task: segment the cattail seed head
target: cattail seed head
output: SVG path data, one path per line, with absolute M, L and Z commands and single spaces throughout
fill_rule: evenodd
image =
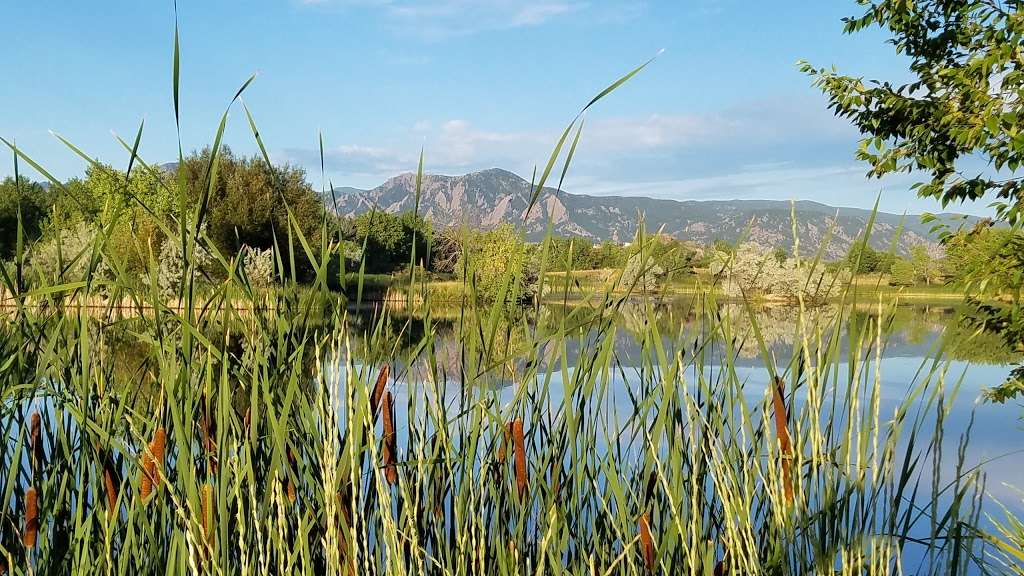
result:
M 286 453 L 290 473 L 287 475 L 286 488 L 286 494 L 290 503 L 294 503 L 296 500 L 296 487 L 291 477 L 291 473 L 295 473 L 297 460 L 292 449 L 288 446 Z
M 25 522 L 23 536 L 23 544 L 28 549 L 34 548 L 36 543 L 38 532 L 40 525 L 39 519 L 38 498 L 37 492 L 35 487 L 30 487 L 25 494 Z
M 528 485 L 528 477 L 526 453 L 523 428 L 523 422 L 521 418 L 516 418 L 511 424 L 511 438 L 513 447 L 515 475 L 518 494 L 521 497 L 525 496 Z
M 108 508 L 108 517 L 112 517 L 116 513 L 118 494 L 118 480 L 112 463 L 108 457 L 104 457 L 103 479 Z
M 638 522 L 640 545 L 643 559 L 648 571 L 653 571 L 655 567 L 655 549 L 650 527 L 649 512 L 645 512 L 641 514 Z
M 386 391 L 383 396 L 382 400 L 381 409 L 383 421 L 382 455 L 385 471 L 385 476 L 388 484 L 393 485 L 397 484 L 397 468 L 395 463 L 396 455 L 396 444 L 393 409 L 393 399 L 391 391 Z
M 33 469 L 36 474 L 41 474 L 42 470 L 45 465 L 45 458 L 41 427 L 41 413 L 37 411 L 31 415 L 30 434 L 30 439 L 32 451 L 32 461 Z
M 146 448 L 141 458 L 142 476 L 139 491 L 140 496 L 144 501 L 155 491 L 159 489 L 159 485 L 166 447 L 166 429 L 160 426 L 155 432 L 153 438 Z
M 782 479 L 785 499 L 788 503 L 792 503 L 794 497 L 792 481 L 792 449 L 791 440 L 788 429 L 788 415 L 784 397 L 784 381 L 776 376 L 772 390 L 772 395 L 775 426 L 780 448 L 781 458 Z
M 139 497 L 144 500 L 148 499 L 152 492 L 153 484 L 152 478 L 154 465 L 150 454 L 147 452 L 142 455 L 140 466 L 141 468 L 141 475 L 139 487 Z
M 380 404 L 386 386 L 390 371 L 389 365 L 385 364 L 381 369 L 375 384 L 370 401 L 370 406 L 371 414 L 374 424 L 376 421 L 378 407 Z
M 203 484 L 201 492 L 200 504 L 201 512 L 201 525 L 203 532 L 207 539 L 208 543 L 212 542 L 213 526 L 213 520 L 211 503 L 213 499 L 212 488 L 211 484 Z
M 502 436 L 497 449 L 496 460 L 500 464 L 504 464 L 506 460 L 507 446 L 511 438 L 511 425 L 502 427 Z
M 153 480 L 155 485 L 159 481 L 165 459 L 166 439 L 166 431 L 164 427 L 159 427 L 155 432 L 152 440 L 149 446 L 149 450 L 153 457 L 154 469 L 154 475 Z
M 209 411 L 204 402 L 202 415 L 200 424 L 203 438 L 203 447 L 207 454 L 208 468 L 211 473 L 216 474 L 218 469 L 218 465 L 216 453 L 216 443 L 215 439 L 216 433 L 216 428 L 215 423 L 210 416 Z

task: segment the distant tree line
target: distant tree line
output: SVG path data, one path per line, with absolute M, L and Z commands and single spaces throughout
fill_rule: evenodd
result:
M 171 170 L 136 167 L 129 176 L 111 166 L 90 166 L 82 177 L 63 182 L 62 190 L 27 180 L 7 178 L 0 185 L 0 260 L 11 260 L 17 252 L 19 219 L 23 249 L 30 271 L 48 281 L 80 277 L 92 259 L 85 253 L 102 234 L 102 258 L 93 273 L 111 275 L 115 267 L 121 274 L 147 281 L 152 264 L 158 269 L 161 291 L 175 293 L 184 270 L 180 244 L 167 237 L 177 220 L 209 192 L 208 212 L 202 232 L 210 249 L 228 257 L 239 256 L 244 271 L 255 286 L 269 286 L 284 280 L 291 267 L 275 267 L 275 261 L 300 233 L 313 247 L 327 241 L 341 244 L 341 258 L 330 264 L 331 285 L 339 287 L 353 274 L 390 275 L 408 273 L 411 267 L 437 278 L 462 279 L 483 299 L 525 300 L 534 295 L 538 273 L 606 269 L 624 271 L 621 284 L 636 289 L 657 289 L 666 279 L 708 270 L 731 279 L 726 285 L 747 292 L 794 294 L 811 279 L 838 278 L 841 272 L 884 275 L 892 285 L 932 284 L 955 280 L 1013 258 L 1015 231 L 983 225 L 948 238 L 943 253 L 923 244 L 912 248 L 906 257 L 876 249 L 858 239 L 844 259 L 817 270 L 806 269 L 807 262 L 792 258 L 786 249 L 746 242 L 736 246 L 720 240 L 707 247 L 661 234 L 645 234 L 622 243 L 556 235 L 542 242 L 529 242 L 510 224 L 492 230 L 436 229 L 422 215 L 374 210 L 352 218 L 336 216 L 308 183 L 303 169 L 288 165 L 270 167 L 259 157 L 240 157 L 225 149 L 220 157 L 218 179 L 208 188 L 207 175 L 211 154 L 206 150 L 192 153 Z M 308 281 L 313 271 L 302 257 L 296 259 L 295 280 Z M 1019 285 L 1019 278 L 988 279 L 988 287 L 1010 289 Z M 201 262 L 211 263 L 211 253 L 196 254 Z

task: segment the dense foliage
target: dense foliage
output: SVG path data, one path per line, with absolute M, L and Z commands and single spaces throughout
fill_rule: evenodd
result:
M 17 246 L 17 232 L 20 218 L 24 238 L 29 241 L 33 241 L 41 235 L 44 223 L 48 216 L 53 197 L 42 185 L 30 181 L 22 176 L 17 182 L 12 176 L 0 182 L 0 261 L 10 259 L 15 253 Z
M 908 58 L 911 78 L 908 82 L 870 81 L 802 63 L 802 70 L 814 76 L 816 84 L 829 96 L 829 104 L 836 114 L 848 119 L 864 133 L 857 156 L 870 164 L 872 176 L 915 171 L 927 174 L 930 179 L 917 186 L 918 193 L 947 203 L 996 196 L 998 215 L 1014 224 L 1024 216 L 1024 183 L 1015 173 L 1024 161 L 1024 73 L 1024 20 L 1018 0 L 1003 1 L 923 0 L 857 0 L 865 9 L 861 15 L 845 19 L 845 31 L 852 34 L 875 26 L 889 33 L 897 53 Z M 978 174 L 970 161 L 978 157 L 988 165 Z
M 1017 175 L 1024 160 L 1024 22 L 1020 0 L 919 0 L 856 0 L 865 10 L 858 16 L 845 19 L 845 31 L 852 34 L 875 26 L 887 32 L 897 53 L 909 60 L 909 82 L 871 81 L 801 62 L 801 68 L 829 98 L 829 106 L 838 116 L 848 119 L 864 134 L 856 157 L 869 164 L 869 175 L 879 177 L 893 172 L 918 173 L 928 178 L 914 186 L 920 196 L 938 199 L 944 204 L 993 198 L 997 218 L 1018 229 L 1024 221 L 1024 177 Z M 1024 346 L 1024 299 L 1019 288 L 1011 292 L 1014 304 L 999 310 L 989 308 L 992 322 L 1013 346 Z M 1024 251 L 1008 252 L 998 261 L 1008 268 L 975 268 L 965 284 L 983 289 L 990 283 L 1005 284 L 1006 275 L 1018 278 L 1024 268 Z M 917 254 L 918 263 L 894 263 L 893 274 L 899 280 L 920 281 L 923 262 Z M 955 233 L 947 231 L 947 242 L 960 242 L 963 237 L 948 237 Z M 1021 246 L 1014 232 L 1008 245 Z M 1021 386 L 1019 380 L 1007 386 Z M 922 277 L 930 279 L 930 269 Z

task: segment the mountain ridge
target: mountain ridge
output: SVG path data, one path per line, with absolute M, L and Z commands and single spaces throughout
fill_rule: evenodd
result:
M 660 230 L 676 238 L 708 244 L 716 240 L 736 241 L 740 237 L 775 246 L 793 246 L 791 210 L 796 208 L 798 236 L 802 252 L 814 252 L 831 233 L 831 240 L 824 250 L 825 257 L 836 258 L 843 256 L 869 222 L 873 211 L 859 208 L 837 207 L 811 200 L 784 201 L 776 200 L 678 200 L 632 196 L 597 196 L 567 192 L 545 187 L 528 216 L 524 218 L 529 203 L 531 183 L 513 173 L 498 167 L 457 176 L 424 174 L 421 188 L 420 213 L 439 227 L 465 225 L 487 229 L 508 222 L 524 225 L 528 239 L 542 239 L 550 217 L 555 234 L 580 236 L 596 241 L 628 241 L 636 234 L 638 213 L 644 215 L 647 231 L 654 232 Z M 413 210 L 415 201 L 415 173 L 403 173 L 387 179 L 383 184 L 369 190 L 336 187 L 327 204 L 333 210 L 336 197 L 338 215 L 353 217 L 375 208 L 395 213 Z M 904 216 L 877 211 L 869 241 L 876 249 L 890 250 L 897 230 L 901 232 L 895 240 L 896 252 L 906 254 L 916 243 L 937 246 L 937 235 L 916 214 Z M 966 227 L 980 219 L 945 212 L 935 216 L 948 223 L 962 218 Z

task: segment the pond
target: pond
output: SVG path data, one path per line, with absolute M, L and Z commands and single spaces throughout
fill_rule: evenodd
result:
M 859 370 L 864 370 L 865 355 L 872 363 L 867 369 L 878 379 L 880 420 L 885 423 L 899 405 L 923 383 L 939 382 L 944 390 L 942 428 L 948 450 L 955 450 L 961 435 L 969 434 L 960 472 L 979 467 L 985 475 L 986 511 L 998 511 L 996 503 L 1024 513 L 1024 423 L 1024 406 L 1015 401 L 1002 404 L 985 401 L 984 391 L 1004 382 L 1023 357 L 995 335 L 976 331 L 967 308 L 946 303 L 885 306 L 873 301 L 847 307 L 841 317 L 839 306 L 826 306 L 803 311 L 805 339 L 808 325 L 839 325 L 835 359 L 829 367 L 837 373 L 834 383 L 849 380 L 851 350 Z M 738 303 L 715 304 L 711 310 L 699 298 L 685 298 L 649 307 L 637 302 L 619 307 L 615 324 L 614 369 L 608 377 L 608 399 L 602 406 L 624 417 L 632 412 L 636 383 L 651 353 L 649 337 L 652 322 L 656 327 L 669 357 L 676 350 L 687 366 L 683 382 L 712 379 L 725 369 L 742 384 L 747 399 L 755 403 L 764 397 L 771 381 L 765 353 L 779 373 L 791 372 L 793 355 L 800 356 L 801 313 L 798 307 L 774 306 L 750 310 Z M 404 400 L 426 380 L 443 380 L 446 402 L 454 405 L 467 378 L 464 363 L 466 352 L 458 311 L 433 310 L 428 324 L 422 316 L 365 307 L 352 312 L 352 324 L 365 334 L 375 329 L 391 334 L 396 343 L 398 426 L 407 426 Z M 564 379 L 599 338 L 596 325 L 575 321 L 566 338 L 556 338 L 538 355 L 541 364 L 533 376 L 550 386 L 550 403 L 560 403 Z M 511 369 L 471 380 L 492 386 L 497 400 L 506 405 L 514 399 L 522 382 L 515 377 L 529 363 L 503 342 L 495 346 L 510 355 Z M 581 303 L 545 305 L 522 319 L 534 338 L 538 337 L 538 325 L 561 325 L 575 314 L 598 307 Z M 867 342 L 850 343 L 866 325 L 880 325 L 877 351 Z M 720 329 L 708 330 L 708 316 L 730 319 L 733 332 L 727 336 Z M 417 350 L 429 331 L 433 354 L 420 353 L 413 362 L 400 360 Z M 947 453 L 943 482 L 952 478 L 957 457 Z M 748 318 L 753 313 L 766 348 L 763 353 Z M 797 389 L 796 401 L 806 401 L 806 390 Z

